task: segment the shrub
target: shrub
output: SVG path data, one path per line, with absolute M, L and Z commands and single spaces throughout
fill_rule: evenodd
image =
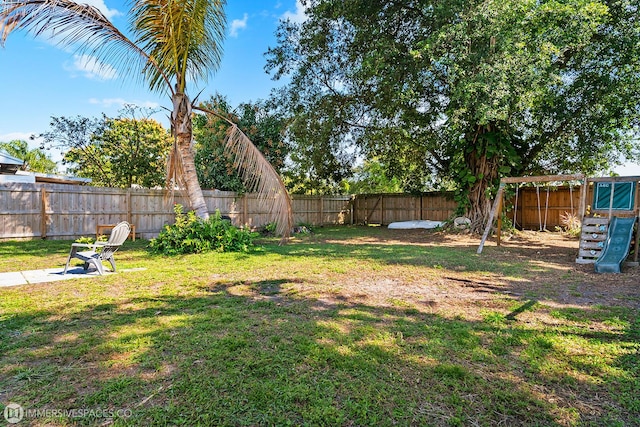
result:
M 93 237 L 89 236 L 83 236 L 75 240 L 75 243 L 89 244 L 93 244 L 95 242 L 105 242 L 108 240 L 108 236 L 104 235 L 100 235 L 97 239 Z
M 246 252 L 253 243 L 254 234 L 250 230 L 233 226 L 230 220 L 222 219 L 219 211 L 206 220 L 197 217 L 193 211 L 183 213 L 183 207 L 177 203 L 174 208 L 176 219 L 174 224 L 165 226 L 158 236 L 150 241 L 149 250 L 154 253 L 169 255 L 200 253 L 211 251 L 228 252 Z
M 267 236 L 271 236 L 275 235 L 275 231 L 277 228 L 277 223 L 275 222 L 271 222 L 262 226 L 260 230 L 263 235 Z
M 570 235 L 576 237 L 580 235 L 581 231 L 581 222 L 577 215 L 568 212 L 564 212 L 564 213 L 560 215 L 560 221 L 566 232 Z

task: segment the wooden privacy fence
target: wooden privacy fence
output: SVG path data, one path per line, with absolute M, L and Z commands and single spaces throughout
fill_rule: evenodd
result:
M 81 236 L 94 235 L 98 224 L 113 224 L 125 219 L 135 225 L 137 236 L 144 238 L 155 237 L 165 224 L 174 222 L 173 203 L 189 205 L 179 192 L 169 203 L 163 190 L 106 188 L 51 184 L 0 184 L 0 239 L 29 238 L 73 239 Z M 433 192 L 417 195 L 395 194 L 382 194 L 347 196 L 292 196 L 294 222 L 313 225 L 340 224 L 387 224 L 398 221 L 423 220 L 443 221 L 454 216 L 457 206 L 450 193 Z M 541 224 L 549 230 L 561 225 L 561 214 L 568 213 L 578 214 L 580 186 L 570 187 L 550 187 L 548 194 L 546 188 L 525 187 L 518 189 L 518 199 L 516 204 L 514 187 L 506 203 L 509 208 L 507 215 L 511 220 L 515 211 L 517 228 L 538 230 Z M 204 191 L 205 199 L 210 213 L 220 210 L 221 214 L 230 216 L 236 225 L 247 224 L 257 227 L 269 222 L 269 216 L 255 194 L 239 195 L 233 192 Z M 588 201 L 593 199 L 591 187 L 587 196 Z
M 354 222 L 360 224 L 378 224 L 387 225 L 393 222 L 416 220 L 424 220 L 443 221 L 454 215 L 457 205 L 451 194 L 444 194 L 440 192 L 434 192 L 417 195 L 393 194 L 355 195 L 353 202 L 353 212 Z
M 451 193 L 432 192 L 419 195 L 393 194 L 375 194 L 354 196 L 353 205 L 353 212 L 354 222 L 360 224 L 380 224 L 387 225 L 392 222 L 400 221 L 421 220 L 443 221 L 452 217 L 458 207 Z M 510 191 L 506 202 L 507 208 L 507 217 L 513 220 L 514 211 L 516 218 L 516 227 L 521 229 L 538 230 L 541 226 L 553 231 L 556 226 L 561 226 L 561 216 L 565 213 L 573 213 L 577 218 L 580 201 L 580 186 L 562 186 L 558 187 L 550 186 L 547 193 L 547 187 L 523 187 L 518 190 L 518 199 L 516 205 L 515 185 Z M 587 197 L 588 201 L 592 200 L 594 190 L 590 187 Z
M 97 224 L 113 224 L 125 220 L 136 225 L 136 234 L 142 238 L 156 237 L 165 224 L 173 223 L 175 216 L 173 210 L 174 202 L 188 207 L 186 200 L 177 191 L 169 202 L 163 190 L 106 188 L 49 184 L 0 184 L 0 239 L 31 238 L 70 239 L 95 234 Z M 295 223 L 318 225 L 351 223 L 351 200 L 350 196 L 320 197 L 294 196 L 292 202 Z M 248 224 L 252 226 L 260 226 L 270 222 L 268 213 L 255 194 L 239 195 L 233 192 L 203 191 L 210 214 L 219 209 L 221 214 L 230 216 L 235 224 Z
M 507 202 L 508 211 L 506 216 L 513 221 L 515 211 L 516 227 L 521 229 L 534 230 L 546 229 L 552 231 L 557 226 L 562 226 L 561 218 L 565 213 L 574 215 L 579 220 L 580 190 L 580 186 L 564 186 L 560 187 L 524 187 L 519 189 L 516 202 L 516 195 L 512 192 Z M 592 189 L 588 189 L 587 200 L 592 200 Z

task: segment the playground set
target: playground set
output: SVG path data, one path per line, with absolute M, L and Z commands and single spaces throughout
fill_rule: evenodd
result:
M 549 199 L 549 185 L 569 181 L 571 193 L 573 192 L 573 183 L 577 181 L 580 185 L 577 215 L 581 223 L 580 241 L 576 264 L 594 264 L 595 271 L 599 273 L 620 273 L 623 264 L 630 266 L 638 266 L 639 238 L 640 228 L 637 224 L 640 217 L 639 190 L 640 176 L 589 178 L 580 174 L 574 175 L 563 175 L 520 177 L 506 177 L 501 180 L 477 254 L 482 253 L 483 247 L 497 217 L 496 237 L 498 247 L 500 245 L 505 189 L 506 185 L 516 185 L 513 218 L 515 226 L 519 189 L 522 184 L 536 184 L 539 223 L 541 232 L 546 228 L 546 217 Z M 541 199 L 538 184 L 547 183 L 547 193 L 545 206 L 544 227 L 543 222 Z M 571 194 L 571 215 L 574 215 L 573 194 Z M 590 188 L 593 196 L 588 197 Z

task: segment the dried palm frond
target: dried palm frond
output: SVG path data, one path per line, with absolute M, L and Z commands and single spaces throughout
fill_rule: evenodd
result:
M 285 239 L 289 237 L 293 224 L 293 215 L 290 198 L 283 182 L 277 172 L 264 156 L 245 134 L 233 123 L 227 132 L 226 141 L 226 149 L 234 156 L 234 165 L 238 170 L 245 186 L 251 191 L 256 192 L 260 201 L 267 205 L 270 216 L 277 225 L 276 233 Z
M 293 226 L 293 212 L 289 195 L 281 178 L 277 172 L 262 153 L 234 122 L 224 115 L 215 111 L 199 106 L 193 108 L 215 116 L 227 122 L 230 126 L 227 132 L 225 143 L 226 150 L 234 158 L 234 165 L 237 169 L 244 184 L 248 190 L 257 193 L 259 201 L 266 205 L 271 220 L 277 224 L 276 233 L 282 236 L 281 244 L 289 237 Z
M 576 236 L 580 234 L 581 230 L 581 222 L 577 215 L 566 211 L 560 215 L 560 223 L 570 235 L 574 235 Z
M 174 195 L 176 188 L 185 188 L 186 184 L 184 177 L 182 157 L 178 148 L 177 142 L 174 137 L 174 142 L 167 159 L 167 174 L 165 183 L 167 191 L 165 201 L 169 198 L 169 199 L 173 200 Z

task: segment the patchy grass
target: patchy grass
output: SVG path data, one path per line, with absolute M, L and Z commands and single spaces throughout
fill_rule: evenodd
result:
M 574 268 L 571 251 L 557 247 L 526 252 L 514 247 L 487 247 L 485 255 L 475 255 L 477 242 L 461 237 L 421 231 L 400 233 L 372 227 L 325 228 L 282 247 L 268 239 L 249 254 L 215 253 L 174 257 L 150 256 L 144 249 L 145 242 L 127 242 L 117 256 L 119 268 L 147 268 L 99 278 L 0 289 L 0 408 L 16 402 L 28 410 L 49 409 L 27 419 L 30 425 L 422 425 L 445 426 L 492 425 L 622 426 L 640 424 L 639 370 L 640 326 L 637 291 L 615 288 L 616 300 L 599 295 L 592 282 L 603 278 Z M 65 264 L 69 241 L 0 242 L 0 271 L 46 268 Z M 546 251 L 561 254 L 540 262 Z

